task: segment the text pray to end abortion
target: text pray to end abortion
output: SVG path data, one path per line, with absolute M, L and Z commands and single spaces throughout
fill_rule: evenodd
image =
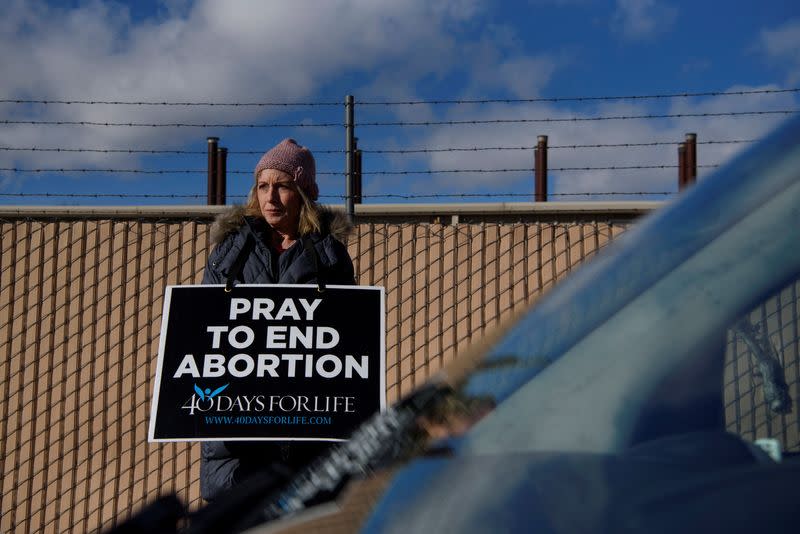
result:
M 197 378 L 215 378 L 229 375 L 239 378 L 250 376 L 279 378 L 310 377 L 336 378 L 342 375 L 346 378 L 359 377 L 366 380 L 369 376 L 369 356 L 325 354 L 292 353 L 260 353 L 255 355 L 239 353 L 229 357 L 219 353 L 205 353 L 199 363 L 192 353 L 184 356 L 173 377 L 178 378 L 187 375 Z M 259 349 L 273 350 L 282 349 L 310 349 L 325 351 L 336 348 L 340 341 L 340 334 L 335 328 L 324 326 L 293 326 L 269 324 L 264 327 L 264 343 Z M 229 320 L 235 320 L 244 314 L 253 320 L 280 321 L 292 320 L 311 321 L 322 299 L 285 299 L 278 307 L 272 299 L 262 298 L 247 299 L 233 298 L 230 304 Z M 210 350 L 228 348 L 242 350 L 252 348 L 256 339 L 256 331 L 248 325 L 232 326 L 207 326 L 206 332 L 209 336 Z

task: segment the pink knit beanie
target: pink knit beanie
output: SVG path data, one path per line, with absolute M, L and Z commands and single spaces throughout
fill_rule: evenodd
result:
M 263 169 L 276 169 L 287 173 L 294 178 L 295 183 L 301 188 L 311 200 L 318 200 L 319 190 L 315 180 L 315 160 L 309 149 L 300 145 L 293 139 L 287 138 L 265 153 L 259 161 L 255 169 L 255 176 L 256 180 Z

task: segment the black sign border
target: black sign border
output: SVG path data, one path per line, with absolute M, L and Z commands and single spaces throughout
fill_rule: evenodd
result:
M 173 288 L 225 288 L 224 284 L 174 284 L 166 286 L 164 294 L 156 372 L 153 385 L 153 393 L 151 397 L 150 418 L 148 428 L 148 442 L 153 443 L 188 442 L 219 441 L 268 441 L 327 442 L 343 442 L 347 439 L 333 438 L 317 438 L 265 437 L 261 436 L 249 437 L 214 437 L 204 438 L 200 437 L 184 438 L 155 438 L 156 419 L 158 411 L 158 399 L 161 382 L 167 330 L 169 321 L 169 311 Z M 380 369 L 379 400 L 381 413 L 386 410 L 386 295 L 385 288 L 381 286 L 343 285 L 327 285 L 326 287 L 337 289 L 378 291 L 380 295 L 380 346 L 379 357 Z M 237 284 L 237 287 L 248 288 L 318 288 L 313 284 Z

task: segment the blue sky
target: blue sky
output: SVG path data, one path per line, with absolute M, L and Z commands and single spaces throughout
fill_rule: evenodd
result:
M 133 2 L 6 0 L 0 30 L 0 169 L 0 185 L 0 204 L 205 204 L 206 137 L 216 135 L 228 150 L 228 201 L 240 201 L 252 182 L 251 171 L 261 153 L 285 137 L 294 137 L 316 153 L 322 202 L 341 203 L 344 190 L 344 98 L 355 95 L 358 144 L 364 151 L 364 195 L 367 203 L 530 200 L 533 180 L 531 169 L 537 135 L 549 135 L 550 192 L 553 200 L 663 198 L 676 190 L 676 168 L 608 169 L 612 167 L 669 167 L 677 164 L 676 144 L 690 131 L 698 134 L 699 179 L 786 119 L 783 111 L 800 109 L 800 88 L 800 3 L 792 1 L 522 0 L 499 2 L 476 0 L 268 0 L 152 0 Z M 181 106 L 56 104 L 52 101 L 236 103 L 315 103 L 311 106 Z M 39 121 L 218 125 L 203 127 L 168 127 L 31 124 Z M 646 96 L 675 94 L 704 95 L 672 98 L 587 99 L 581 97 Z M 666 118 L 596 120 L 602 117 L 672 115 Z M 179 153 L 143 154 L 142 150 L 175 151 Z M 80 172 L 50 172 L 46 169 L 84 169 Z M 478 124 L 441 124 L 475 120 Z M 138 171 L 107 173 L 103 169 Z

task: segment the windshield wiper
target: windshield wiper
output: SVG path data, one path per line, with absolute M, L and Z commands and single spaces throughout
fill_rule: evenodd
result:
M 395 460 L 407 456 L 417 443 L 417 419 L 442 399 L 452 394 L 452 389 L 446 385 L 430 383 L 413 392 L 406 398 L 384 411 L 375 414 L 355 430 L 348 441 L 331 446 L 328 451 L 301 470 L 282 489 L 254 502 L 252 495 L 242 498 L 240 503 L 232 502 L 236 497 L 212 504 L 209 508 L 219 507 L 219 513 L 213 515 L 224 519 L 227 531 L 236 532 L 297 513 L 314 505 L 334 500 L 351 478 L 371 473 Z M 198 515 L 197 520 L 186 531 L 196 533 L 206 532 L 206 527 L 216 523 Z

